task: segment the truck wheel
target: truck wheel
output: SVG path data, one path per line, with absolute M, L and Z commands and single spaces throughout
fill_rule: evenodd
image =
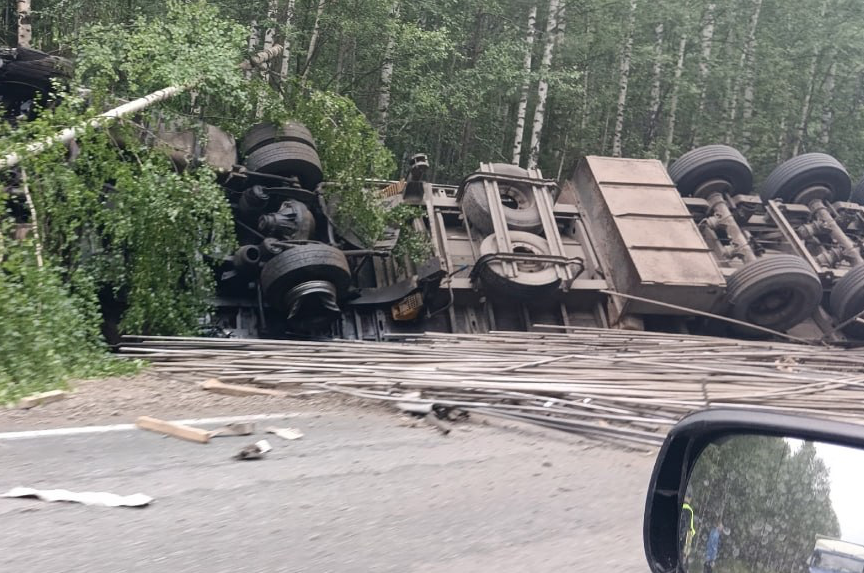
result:
M 840 279 L 835 284 L 830 295 L 829 302 L 830 309 L 835 318 L 841 323 L 848 320 L 864 311 L 864 265 L 860 265 L 851 269 Z M 864 339 L 864 326 L 856 321 L 843 328 L 843 332 L 851 338 Z
M 295 122 L 286 122 L 280 127 L 270 123 L 264 123 L 255 125 L 248 130 L 242 141 L 240 150 L 243 157 L 266 144 L 281 141 L 293 141 L 305 144 L 317 150 L 315 141 L 310 131 L 305 125 Z
M 822 287 L 820 279 L 813 269 L 802 259 L 794 255 L 780 254 L 757 259 L 746 264 L 735 272 L 727 281 L 727 299 L 731 306 L 730 316 L 738 320 L 779 331 L 784 331 L 798 324 L 813 314 L 821 302 L 822 294 Z
M 295 286 L 310 281 L 325 281 L 332 283 L 340 297 L 346 293 L 351 281 L 351 274 L 346 257 L 340 250 L 328 245 L 319 243 L 309 243 L 295 246 L 277 255 L 265 264 L 261 274 L 261 285 L 264 295 L 270 304 L 282 310 L 286 310 L 285 295 Z
M 805 204 L 814 199 L 824 199 L 828 201 L 846 201 L 851 195 L 851 181 L 848 173 L 841 163 L 830 155 L 819 153 L 809 153 L 794 157 L 775 168 L 766 180 L 760 194 L 763 200 L 779 199 L 789 203 L 793 202 Z
M 514 184 L 498 182 L 505 219 L 510 229 L 531 233 L 542 229 L 542 223 L 531 186 L 527 184 Z M 485 235 L 494 232 L 491 213 L 484 186 L 483 181 L 475 181 L 466 186 L 462 202 L 463 213 L 470 223 Z M 528 171 L 517 166 L 509 164 L 496 163 L 492 164 L 495 174 L 508 176 L 529 177 Z
M 554 265 L 548 263 L 528 261 L 516 263 L 518 272 L 514 278 L 506 276 L 502 262 L 498 260 L 492 260 L 480 269 L 479 276 L 482 283 L 492 293 L 502 295 L 525 301 L 535 300 L 537 296 L 548 294 L 556 290 L 560 281 Z M 550 251 L 547 241 L 537 235 L 519 231 L 510 231 L 510 240 L 514 254 L 527 253 L 541 255 L 549 255 Z M 480 257 L 499 253 L 494 234 L 486 237 L 480 245 Z
M 314 190 L 323 179 L 323 173 L 317 152 L 306 144 L 294 141 L 281 141 L 267 144 L 257 149 L 248 155 L 246 159 L 246 168 L 250 171 L 277 175 L 285 177 L 295 176 L 299 178 L 302 186 L 306 189 Z
M 743 155 L 735 149 L 724 145 L 708 145 L 690 151 L 684 154 L 669 167 L 668 173 L 683 197 L 695 196 L 702 185 L 711 181 L 724 181 L 728 186 L 728 193 L 732 195 L 752 193 L 753 185 L 753 177 L 751 167 Z

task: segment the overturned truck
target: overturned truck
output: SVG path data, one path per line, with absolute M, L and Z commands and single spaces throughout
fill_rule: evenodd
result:
M 394 256 L 396 230 L 374 245 L 363 245 L 350 230 L 337 227 L 324 190 L 327 186 L 311 133 L 300 124 L 254 126 L 240 144 L 241 166 L 235 167 L 225 184 L 241 245 L 218 269 L 218 295 L 208 324 L 214 334 L 229 336 L 313 335 L 370 340 L 427 331 L 462 333 L 577 327 L 595 327 L 685 332 L 744 337 L 771 336 L 841 343 L 864 339 L 864 258 L 864 185 L 854 189 L 847 171 L 833 157 L 815 153 L 798 156 L 777 167 L 758 190 L 745 157 L 730 147 L 714 145 L 690 151 L 667 168 L 655 160 L 584 157 L 570 179 L 560 183 L 511 164 L 485 163 L 456 186 L 425 181 L 429 163 L 424 155 L 413 156 L 401 181 L 368 181 L 383 203 L 419 205 L 423 213 L 412 225 L 429 239 L 432 255 L 420 262 Z

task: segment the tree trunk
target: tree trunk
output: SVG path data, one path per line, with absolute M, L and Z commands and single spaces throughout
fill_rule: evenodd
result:
M 393 52 L 395 48 L 396 36 L 396 29 L 400 12 L 400 6 L 398 1 L 393 4 L 390 16 L 394 27 L 389 35 L 380 76 L 380 83 L 378 97 L 378 109 L 379 121 L 378 128 L 379 138 L 383 144 L 386 135 L 391 93 L 391 85 L 393 69 Z
M 274 45 L 275 37 L 275 30 L 272 24 L 275 20 L 278 8 L 278 0 L 269 0 L 268 4 L 267 17 L 269 25 L 264 31 L 264 35 L 262 48 L 266 50 L 270 48 Z M 265 82 L 269 80 L 270 75 L 271 63 L 267 62 L 264 66 L 261 72 L 262 78 Z
M 541 62 L 538 85 L 537 98 L 532 128 L 530 153 L 527 168 L 532 169 L 537 167 L 540 150 L 540 139 L 545 118 L 545 108 L 548 91 L 548 75 L 551 64 L 554 47 L 557 36 L 556 32 L 559 7 L 559 0 L 549 0 L 549 11 L 546 28 L 543 57 Z
M 250 33 L 247 40 L 247 48 L 249 53 L 254 52 L 258 43 L 259 30 L 257 20 L 252 20 L 250 27 Z M 245 76 L 247 80 L 252 78 L 253 70 L 250 68 L 245 71 Z
M 30 48 L 32 39 L 31 12 L 31 0 L 17 0 L 18 37 L 17 46 L 21 48 Z
M 333 83 L 333 91 L 338 94 L 341 93 L 341 88 L 345 66 L 345 62 L 347 54 L 347 47 L 350 43 L 350 41 L 346 39 L 344 33 L 340 32 L 339 42 L 337 54 L 336 68 Z
M 627 38 L 623 52 L 621 61 L 620 70 L 619 93 L 616 116 L 616 122 L 613 136 L 612 153 L 612 157 L 621 157 L 622 153 L 622 138 L 626 105 L 629 80 L 632 51 L 634 40 L 636 8 L 637 8 L 637 0 L 630 0 L 630 8 L 627 31 Z
M 517 114 L 516 128 L 514 139 L 512 158 L 512 163 L 516 165 L 520 165 L 523 139 L 527 108 L 528 94 L 530 85 L 533 49 L 536 21 L 537 9 L 536 5 L 529 10 L 527 33 L 525 40 L 525 54 L 523 66 L 523 80 Z
M 668 166 L 670 160 L 672 144 L 673 145 L 680 88 L 680 83 L 684 66 L 686 52 L 687 36 L 685 31 L 680 40 L 678 51 L 678 56 L 672 86 L 672 91 L 670 101 L 669 117 L 666 138 L 666 147 L 664 151 L 664 163 Z
M 818 51 L 814 49 L 814 53 L 812 59 L 808 75 L 808 85 L 802 105 L 801 112 L 792 149 L 792 155 L 793 157 L 798 155 L 804 140 L 805 135 L 811 110 L 811 104 L 816 82 L 816 75 L 819 59 Z
M 813 95 L 816 85 L 816 75 L 820 58 L 820 45 L 818 42 L 813 48 L 810 67 L 808 77 L 808 82 L 794 141 L 792 151 L 793 157 L 798 155 L 803 144 L 811 111 L 811 107 Z M 823 21 L 826 15 L 828 6 L 828 0 L 823 0 L 821 5 L 819 21 Z
M 715 27 L 715 14 L 716 2 L 710 1 L 707 7 L 701 37 L 701 55 L 699 65 L 699 88 L 700 92 L 698 105 L 693 128 L 693 138 L 692 143 L 693 147 L 697 147 L 701 145 L 699 125 L 703 118 L 706 104 L 707 93 L 713 38 Z
M 823 107 L 821 133 L 820 142 L 822 146 L 822 150 L 826 152 L 830 141 L 831 130 L 834 118 L 833 105 L 836 77 L 836 61 L 832 60 L 824 86 L 825 92 L 825 102 Z
M 776 144 L 777 153 L 776 151 L 775 163 L 778 165 L 784 161 L 786 157 L 785 151 L 786 143 L 786 138 L 787 120 L 784 114 L 781 120 L 778 130 L 778 136 Z
M 753 110 L 755 72 L 754 70 L 757 28 L 763 0 L 753 0 L 753 9 L 750 19 L 741 62 L 738 81 L 743 81 L 744 88 L 742 117 L 744 121 L 743 143 L 745 148 L 749 151 L 750 143 L 750 132 L 749 123 L 752 118 Z M 731 143 L 734 138 L 735 124 L 737 117 L 738 96 L 741 88 L 736 87 L 729 114 L 729 122 L 727 132 L 727 143 Z
M 664 22 L 656 24 L 655 31 L 654 62 L 652 72 L 651 100 L 649 112 L 649 120 L 645 138 L 645 149 L 648 149 L 655 143 L 657 128 L 661 106 L 661 83 L 663 67 L 663 52 L 664 30 Z
M 293 24 L 293 20 L 295 5 L 295 0 L 288 0 L 286 8 L 285 19 L 285 36 L 283 40 L 283 51 L 281 63 L 280 80 L 284 81 L 289 77 L 290 69 L 290 50 L 291 46 L 290 37 L 291 31 Z
M 320 23 L 326 4 L 326 0 L 319 0 L 318 2 L 316 15 L 308 47 L 303 71 L 301 75 L 301 81 L 305 83 L 306 80 L 311 67 L 312 60 L 315 54 L 320 32 Z

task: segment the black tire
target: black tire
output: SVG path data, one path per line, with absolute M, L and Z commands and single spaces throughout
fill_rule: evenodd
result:
M 751 168 L 745 157 L 736 149 L 723 145 L 708 145 L 690 151 L 684 154 L 669 167 L 668 173 L 682 196 L 687 197 L 693 196 L 701 185 L 713 180 L 722 180 L 728 183 L 731 188 L 730 195 L 747 194 L 753 193 L 753 177 Z
M 525 184 L 513 185 L 499 182 L 498 186 L 501 193 L 510 199 L 512 204 L 503 203 L 504 215 L 509 228 L 518 231 L 532 233 L 542 229 L 542 220 L 530 185 Z M 462 201 L 462 207 L 464 215 L 472 225 L 484 235 L 492 234 L 494 230 L 490 209 L 483 182 L 478 181 L 467 184 Z M 495 173 L 506 176 L 529 177 L 528 171 L 517 166 L 509 164 L 496 163 L 491 165 Z
M 830 310 L 839 323 L 844 322 L 864 311 L 864 265 L 860 265 L 851 269 L 840 279 L 835 284 L 830 294 L 829 303 Z M 842 329 L 844 333 L 851 338 L 864 339 L 864 326 L 856 321 L 848 325 Z
M 281 141 L 293 141 L 307 144 L 314 149 L 317 149 L 315 141 L 310 131 L 305 125 L 294 122 L 287 122 L 280 127 L 270 123 L 257 124 L 248 130 L 242 141 L 240 151 L 244 156 L 269 143 Z
M 519 263 L 519 273 L 514 277 L 509 277 L 504 274 L 502 263 L 493 260 L 480 268 L 479 275 L 481 282 L 490 293 L 528 302 L 534 301 L 555 291 L 561 281 L 553 265 L 546 263 L 533 263 L 525 264 Z M 546 240 L 534 234 L 517 231 L 509 231 L 511 244 L 516 252 L 521 251 L 549 255 L 550 251 Z M 499 253 L 494 235 L 489 235 L 482 243 L 480 249 L 481 256 Z
M 245 166 L 250 171 L 289 177 L 294 176 L 298 177 L 304 189 L 314 190 L 323 179 L 323 174 L 318 154 L 314 149 L 303 143 L 287 141 L 266 144 L 248 155 Z
M 849 201 L 860 205 L 864 205 L 864 177 L 854 186 L 850 196 Z
M 730 315 L 734 319 L 779 331 L 784 331 L 802 322 L 815 312 L 822 299 L 822 286 L 819 277 L 804 259 L 793 255 L 781 254 L 761 258 L 746 264 L 735 272 L 727 281 L 727 299 L 731 306 Z
M 808 200 L 799 197 L 801 192 L 813 187 L 824 187 L 828 189 L 828 195 L 823 198 L 829 201 L 845 201 L 849 199 L 851 191 L 851 180 L 848 173 L 842 164 L 830 155 L 819 153 L 807 153 L 788 160 L 773 170 L 766 180 L 760 194 L 763 200 L 779 199 L 789 203 Z
M 351 274 L 345 254 L 335 247 L 319 243 L 310 243 L 293 247 L 274 257 L 264 265 L 260 280 L 263 293 L 270 304 L 284 310 L 285 306 L 284 295 L 292 288 L 301 283 L 314 280 L 328 281 L 335 286 L 339 297 L 344 296 L 351 282 Z

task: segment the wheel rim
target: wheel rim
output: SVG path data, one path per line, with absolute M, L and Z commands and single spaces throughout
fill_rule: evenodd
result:
M 778 318 L 785 315 L 790 306 L 796 299 L 796 294 L 793 289 L 785 288 L 779 288 L 768 292 L 759 297 L 748 307 L 747 312 L 748 321 L 755 324 L 769 324 Z

